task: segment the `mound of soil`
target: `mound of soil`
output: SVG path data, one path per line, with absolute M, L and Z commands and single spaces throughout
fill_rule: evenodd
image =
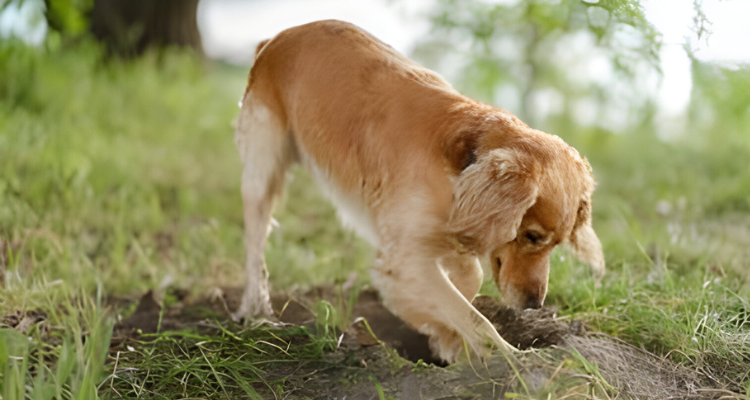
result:
M 565 322 L 557 319 L 556 310 L 552 307 L 546 307 L 538 309 L 532 309 L 520 310 L 502 305 L 496 300 L 487 296 L 480 296 L 473 300 L 473 305 L 493 324 L 501 336 L 512 345 L 522 350 L 533 348 L 543 348 L 563 344 L 567 335 L 583 335 L 585 331 L 583 325 L 579 321 Z

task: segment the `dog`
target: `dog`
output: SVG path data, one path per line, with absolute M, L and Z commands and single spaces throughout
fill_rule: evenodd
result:
M 273 315 L 269 299 L 268 273 L 263 254 L 275 200 L 284 188 L 285 171 L 295 162 L 307 168 L 336 207 L 343 222 L 379 250 L 371 269 L 372 283 L 379 291 L 385 307 L 416 330 L 427 335 L 433 353 L 447 362 L 455 362 L 466 346 L 483 357 L 493 346 L 509 354 L 515 350 L 471 304 L 481 285 L 483 272 L 479 259 L 489 257 L 493 276 L 505 304 L 521 308 L 541 308 L 546 294 L 551 250 L 558 244 L 567 242 L 575 255 L 603 275 L 604 263 L 601 245 L 591 225 L 591 197 L 595 186 L 589 162 L 560 138 L 532 129 L 507 111 L 465 97 L 435 73 L 421 67 L 360 28 L 342 21 L 326 20 L 290 28 L 259 44 L 242 101 L 234 138 L 243 164 L 241 189 L 244 208 L 247 282 L 241 304 L 233 316 L 237 319 L 267 318 Z

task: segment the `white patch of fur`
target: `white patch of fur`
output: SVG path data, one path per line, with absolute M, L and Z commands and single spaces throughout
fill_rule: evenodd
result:
M 234 137 L 245 171 L 243 175 L 242 190 L 245 194 L 260 193 L 265 193 L 270 178 L 279 165 L 283 156 L 283 143 L 285 139 L 283 133 L 283 126 L 276 116 L 263 104 L 252 99 L 252 94 L 248 93 L 243 106 L 237 119 L 237 126 Z
M 380 241 L 372 220 L 367 209 L 361 200 L 341 190 L 327 172 L 320 168 L 307 154 L 301 146 L 299 146 L 302 160 L 306 167 L 313 175 L 318 182 L 319 187 L 323 193 L 333 204 L 337 210 L 337 214 L 343 226 L 354 231 L 359 236 L 375 247 L 379 247 Z

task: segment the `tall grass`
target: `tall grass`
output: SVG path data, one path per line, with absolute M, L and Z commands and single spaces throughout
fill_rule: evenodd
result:
M 98 397 L 99 389 L 106 375 L 104 366 L 109 348 L 113 320 L 103 313 L 100 306 L 85 294 L 75 299 L 68 298 L 58 303 L 50 303 L 48 307 L 58 309 L 58 314 L 46 315 L 47 319 L 22 333 L 13 329 L 0 329 L 0 391 L 3 399 L 21 399 L 26 398 L 34 400 L 63 399 L 93 399 Z

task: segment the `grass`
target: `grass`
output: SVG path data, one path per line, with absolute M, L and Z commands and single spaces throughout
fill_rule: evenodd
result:
M 285 385 L 289 380 L 300 379 L 293 374 L 302 362 L 315 362 L 322 367 L 333 360 L 321 360 L 324 348 L 319 347 L 323 342 L 312 336 L 306 329 L 298 327 L 281 330 L 262 328 L 242 331 L 236 334 L 217 325 L 217 331 L 210 335 L 186 332 L 161 334 L 143 337 L 145 341 L 134 344 L 133 350 L 118 351 L 116 361 L 122 370 L 114 369 L 110 377 L 110 395 L 127 398 L 140 397 L 159 398 L 188 397 L 261 398 L 267 398 L 272 392 L 283 396 Z
M 0 368 L 2 387 L 0 391 L 3 399 L 40 399 L 64 398 L 89 399 L 97 397 L 105 369 L 105 362 L 109 349 L 113 320 L 103 313 L 100 305 L 87 295 L 81 295 L 77 299 L 67 298 L 58 302 L 48 298 L 48 307 L 56 309 L 58 314 L 44 314 L 49 318 L 43 319 L 43 323 L 30 326 L 28 330 L 22 333 L 12 329 L 0 329 Z
M 242 218 L 239 191 L 239 160 L 233 143 L 231 122 L 246 78 L 246 70 L 198 61 L 189 54 L 169 52 L 128 63 L 102 62 L 98 49 L 85 44 L 75 49 L 49 52 L 0 41 L 0 316 L 5 327 L 11 325 L 10 317 L 30 321 L 24 329 L 0 328 L 0 391 L 3 399 L 74 399 L 134 397 L 281 398 L 308 383 L 299 371 L 342 371 L 340 382 L 374 385 L 381 399 L 394 395 L 383 379 L 364 374 L 358 360 L 336 352 L 336 328 L 345 327 L 352 311 L 343 302 L 318 304 L 318 329 L 288 328 L 246 328 L 212 321 L 205 329 L 159 333 L 108 350 L 114 315 L 125 311 L 105 307 L 119 297 L 135 299 L 151 288 L 162 295 L 175 286 L 200 296 L 217 287 L 237 285 L 242 279 Z M 560 249 L 553 258 L 548 303 L 558 307 L 563 318 L 582 319 L 592 327 L 707 374 L 731 390 L 747 394 L 750 386 L 750 313 L 748 275 L 750 231 L 747 128 L 722 141 L 705 139 L 726 127 L 714 121 L 678 141 L 660 141 L 653 132 L 609 133 L 595 128 L 555 131 L 591 159 L 599 185 L 594 201 L 594 222 L 605 249 L 609 272 L 598 289 L 588 270 Z M 305 173 L 295 170 L 266 251 L 274 289 L 293 289 L 346 280 L 356 271 L 355 289 L 367 285 L 367 268 L 374 251 L 336 224 L 333 209 L 319 195 Z M 592 377 L 594 397 L 616 397 L 587 361 L 572 359 L 566 367 Z M 563 397 L 575 384 L 556 386 L 550 398 Z M 483 293 L 497 293 L 491 284 L 484 284 Z

